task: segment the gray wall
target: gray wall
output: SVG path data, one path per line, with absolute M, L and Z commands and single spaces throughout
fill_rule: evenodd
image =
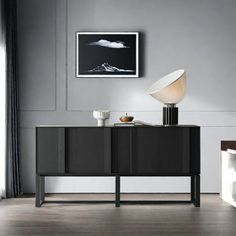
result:
M 202 182 L 201 187 L 203 192 L 219 192 L 219 155 L 220 139 L 236 139 L 236 97 L 235 93 L 236 49 L 235 45 L 236 37 L 236 0 L 230 0 L 145 0 L 56 0 L 18 0 L 18 29 L 21 125 L 21 160 L 24 192 L 34 192 L 35 156 L 35 126 L 45 124 L 61 124 L 94 125 L 95 121 L 92 117 L 92 110 L 99 108 L 108 109 L 112 111 L 110 122 L 115 121 L 122 113 L 127 112 L 144 121 L 160 124 L 162 105 L 146 94 L 145 90 L 155 81 L 167 73 L 180 68 L 186 68 L 188 79 L 188 91 L 184 100 L 179 104 L 180 114 L 180 123 L 201 125 Z M 75 31 L 137 31 L 142 32 L 143 53 L 141 54 L 144 72 L 143 77 L 136 79 L 95 79 L 75 78 Z M 114 191 L 113 178 L 49 178 L 47 182 L 47 191 L 52 192 L 82 191 L 87 192 L 109 192 Z M 189 178 L 123 178 L 122 183 L 122 190 L 127 192 L 144 191 L 152 192 L 159 191 L 168 192 L 189 191 Z

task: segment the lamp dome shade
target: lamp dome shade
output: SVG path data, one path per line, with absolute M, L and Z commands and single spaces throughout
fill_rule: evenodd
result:
M 180 102 L 183 98 L 186 92 L 186 75 L 185 70 L 181 69 L 173 72 L 163 77 L 154 83 L 146 92 L 159 101 L 165 104 L 176 104 Z

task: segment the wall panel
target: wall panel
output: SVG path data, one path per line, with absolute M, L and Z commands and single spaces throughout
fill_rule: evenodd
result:
M 167 73 L 179 68 L 186 68 L 188 78 L 188 89 L 186 97 L 179 105 L 180 112 L 179 117 L 180 123 L 201 125 L 202 187 L 202 192 L 219 192 L 219 157 L 220 139 L 236 139 L 236 118 L 235 91 L 236 81 L 234 77 L 236 69 L 236 49 L 235 45 L 236 35 L 235 20 L 236 2 L 231 0 L 208 0 L 204 1 L 184 0 L 88 0 L 18 0 L 18 38 L 20 94 L 21 158 L 22 176 L 24 192 L 34 192 L 35 166 L 35 145 L 34 126 L 39 125 L 95 125 L 96 121 L 92 118 L 92 110 L 100 108 L 112 110 L 110 122 L 114 122 L 127 111 L 138 119 L 157 124 L 162 122 L 162 105 L 153 99 L 145 93 L 146 89 L 156 80 Z M 138 31 L 142 33 L 142 52 L 141 56 L 143 76 L 137 79 L 97 79 L 75 78 L 75 31 Z M 114 178 L 84 178 L 48 178 L 46 189 L 49 192 L 110 192 L 114 191 Z M 122 191 L 129 192 L 170 192 L 185 192 L 189 190 L 189 178 L 172 179 L 164 178 L 122 178 Z
M 18 1 L 18 12 L 17 10 L 18 18 L 18 69 L 19 77 L 20 99 L 20 106 L 21 110 L 51 110 L 56 110 L 56 51 L 55 47 L 56 37 L 56 27 L 55 0 L 48 1 L 46 0 L 32 0 L 28 1 L 24 0 L 22 1 Z

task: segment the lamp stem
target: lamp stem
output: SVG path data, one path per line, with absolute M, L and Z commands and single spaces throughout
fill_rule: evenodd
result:
M 177 125 L 178 123 L 178 107 L 176 107 L 176 104 L 166 104 L 165 108 L 164 106 L 163 109 L 163 125 L 167 125 L 165 126 L 172 125 Z

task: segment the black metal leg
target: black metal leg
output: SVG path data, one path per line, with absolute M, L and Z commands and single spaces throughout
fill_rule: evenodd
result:
M 36 207 L 40 207 L 41 205 L 41 185 L 40 176 L 38 175 L 36 175 L 36 183 L 35 198 L 35 205 Z
M 43 202 L 45 199 L 45 177 L 44 176 L 40 176 L 40 200 Z
M 45 189 L 45 178 L 44 176 L 36 175 L 36 183 L 35 200 L 35 205 L 36 207 L 40 207 L 45 199 L 44 193 Z
M 196 175 L 195 178 L 195 207 L 200 207 L 200 175 Z
M 195 176 L 191 176 L 191 201 L 194 202 L 195 200 Z
M 41 207 L 42 204 L 45 200 L 45 176 L 36 175 L 36 187 L 35 202 L 35 206 L 37 207 Z M 193 202 L 195 206 L 196 207 L 200 207 L 200 175 L 193 175 L 195 176 L 191 176 L 191 202 Z M 116 207 L 120 207 L 120 175 L 116 175 L 115 178 L 115 205 Z
M 120 176 L 118 175 L 117 174 L 115 178 L 116 178 L 115 194 L 115 205 L 116 207 L 120 207 Z

